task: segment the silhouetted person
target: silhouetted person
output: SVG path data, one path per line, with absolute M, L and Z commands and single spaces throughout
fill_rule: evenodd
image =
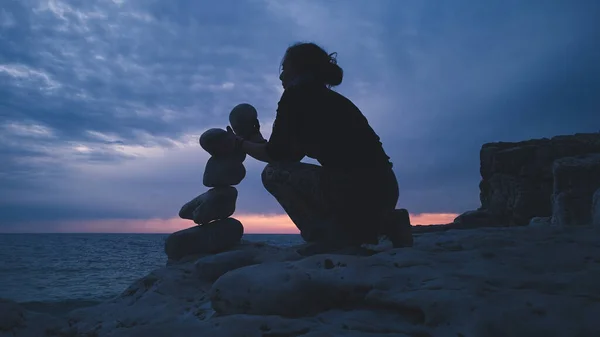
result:
M 268 164 L 262 173 L 262 180 L 265 187 L 278 201 L 301 232 L 302 237 L 308 242 L 314 242 L 337 248 L 377 242 L 380 234 L 388 235 L 395 247 L 413 246 L 408 211 L 394 209 L 398 199 L 398 185 L 390 160 L 383 148 L 379 138 L 359 109 L 348 98 L 330 89 L 342 83 L 343 71 L 338 65 L 334 54 L 329 54 L 314 43 L 298 43 L 288 48 L 283 59 L 280 79 L 285 90 L 280 99 L 272 132 L 268 142 L 252 142 L 233 135 L 233 131 L 229 128 L 230 136 L 226 146 L 240 148 L 249 155 Z M 316 159 L 322 166 L 299 162 L 306 156 Z M 257 120 L 255 132 L 260 133 Z

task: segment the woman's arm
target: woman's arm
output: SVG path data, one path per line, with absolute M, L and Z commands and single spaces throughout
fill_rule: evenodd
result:
M 245 140 L 241 145 L 241 149 L 246 153 L 257 160 L 269 163 L 277 161 L 301 161 L 305 155 L 298 142 L 299 138 L 297 128 L 298 124 L 294 116 L 296 112 L 291 108 L 297 105 L 294 101 L 290 102 L 290 98 L 289 93 L 284 93 L 278 104 L 278 108 L 271 135 L 269 141 L 262 143 Z
M 245 140 L 242 144 L 241 149 L 246 153 L 257 160 L 268 163 L 274 162 L 269 156 L 267 152 L 267 143 L 257 143 Z

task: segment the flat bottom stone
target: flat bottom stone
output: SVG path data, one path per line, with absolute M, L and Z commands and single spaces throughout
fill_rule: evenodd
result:
M 231 218 L 219 220 L 204 225 L 196 226 L 183 230 L 175 232 L 168 236 L 165 242 L 165 252 L 170 260 L 178 260 L 188 255 L 201 254 L 212 254 L 222 252 L 230 249 L 239 243 L 244 231 L 243 225 L 237 219 Z

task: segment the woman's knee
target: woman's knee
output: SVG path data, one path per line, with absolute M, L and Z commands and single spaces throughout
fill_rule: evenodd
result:
M 276 174 L 277 169 L 277 165 L 272 163 L 270 163 L 266 165 L 261 174 L 261 178 L 263 186 L 270 192 L 273 185 L 275 180 L 274 178 Z
M 313 170 L 320 167 L 310 164 L 298 162 L 279 162 L 277 163 L 270 163 L 266 165 L 261 174 L 261 179 L 264 187 L 271 192 L 273 187 L 293 184 L 294 176 L 303 176 L 302 172 Z

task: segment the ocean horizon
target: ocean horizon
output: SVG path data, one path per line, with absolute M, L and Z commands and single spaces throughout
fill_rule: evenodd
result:
M 0 232 L 0 235 L 60 235 L 64 234 L 68 235 L 77 234 L 89 234 L 112 235 L 130 234 L 141 235 L 169 235 L 173 232 Z M 244 233 L 244 236 L 251 235 L 300 235 L 295 233 Z
M 0 266 L 0 297 L 18 302 L 33 310 L 44 311 L 66 312 L 74 308 L 95 304 L 113 298 L 121 293 L 136 280 L 146 275 L 151 271 L 166 265 L 167 257 L 164 251 L 164 240 L 170 233 L 0 233 L 0 259 L 5 262 Z M 301 244 L 303 240 L 299 234 L 270 234 L 248 233 L 241 239 L 256 242 L 265 242 L 272 245 L 283 246 Z

